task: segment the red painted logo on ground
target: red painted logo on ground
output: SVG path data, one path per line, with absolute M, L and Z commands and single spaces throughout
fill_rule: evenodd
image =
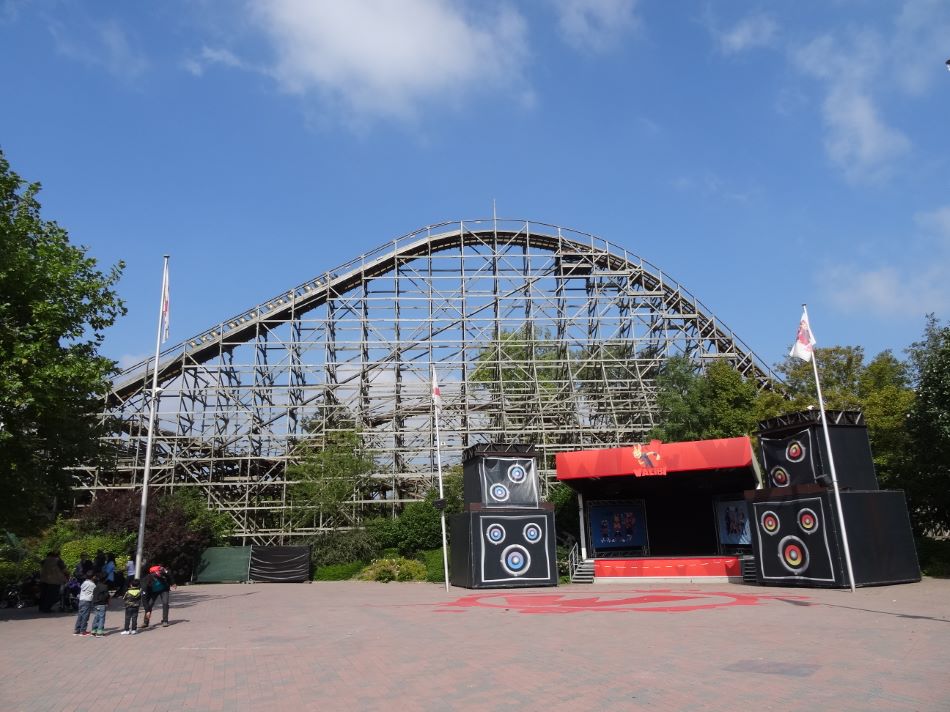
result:
M 596 595 L 570 594 L 537 594 L 506 592 L 475 593 L 440 606 L 437 612 L 461 612 L 466 609 L 481 608 L 511 610 L 522 613 L 541 614 L 560 614 L 590 612 L 661 612 L 668 613 L 687 612 L 737 606 L 757 605 L 765 601 L 778 599 L 806 601 L 808 597 L 787 595 L 780 596 L 744 593 L 680 590 L 654 590 L 607 592 Z

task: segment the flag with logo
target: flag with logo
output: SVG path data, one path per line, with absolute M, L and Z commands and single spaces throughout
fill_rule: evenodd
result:
M 803 309 L 803 313 L 800 322 L 796 340 L 791 350 L 789 355 L 795 357 L 799 358 L 807 362 L 812 359 L 816 341 L 810 327 L 807 311 Z
M 166 259 L 163 275 L 162 299 L 161 314 L 161 342 L 163 343 L 168 340 L 170 321 L 170 302 L 169 279 L 168 264 Z
M 433 364 L 432 368 L 432 372 L 431 395 L 433 404 L 437 415 L 441 412 L 442 402 L 442 397 L 440 388 L 438 384 L 435 366 Z

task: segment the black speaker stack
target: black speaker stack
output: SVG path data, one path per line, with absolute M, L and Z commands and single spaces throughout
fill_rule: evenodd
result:
M 484 443 L 468 447 L 463 454 L 463 487 L 465 510 L 451 519 L 451 584 L 467 588 L 512 588 L 556 585 L 558 579 L 553 506 L 540 502 L 535 450 L 532 445 Z
M 757 581 L 761 584 L 816 587 L 845 587 L 849 585 L 840 522 L 832 486 L 830 464 L 819 411 L 806 411 L 765 420 L 758 425 L 765 488 L 745 493 L 751 503 L 753 542 L 757 565 Z M 905 499 L 902 491 L 880 491 L 877 481 L 867 431 L 862 414 L 854 411 L 827 411 L 828 426 L 856 587 L 920 581 L 920 572 Z

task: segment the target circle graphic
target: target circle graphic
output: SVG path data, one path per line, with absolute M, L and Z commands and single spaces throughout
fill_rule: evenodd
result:
M 529 523 L 524 527 L 523 534 L 525 541 L 532 544 L 541 541 L 542 535 L 542 529 L 537 523 Z
M 798 574 L 807 569 L 809 562 L 809 557 L 808 550 L 803 541 L 797 537 L 793 536 L 786 536 L 779 543 L 778 551 L 780 560 L 784 567 L 793 574 Z
M 788 471 L 784 468 L 780 466 L 776 466 L 769 472 L 774 486 L 783 487 L 790 485 L 790 477 Z
M 762 530 L 771 535 L 777 534 L 780 528 L 780 524 L 779 519 L 775 512 L 770 510 L 763 513 L 760 519 L 760 522 Z
M 505 485 L 498 483 L 495 484 L 490 487 L 490 495 L 493 500 L 500 502 L 508 501 L 510 497 L 510 491 Z
M 516 463 L 510 466 L 507 471 L 507 476 L 510 481 L 515 484 L 521 484 L 525 482 L 527 478 L 527 470 L 523 465 Z
M 805 455 L 805 449 L 801 442 L 796 440 L 794 440 L 788 444 L 786 448 L 786 457 L 788 461 L 796 463 L 802 461 Z
M 809 508 L 805 508 L 800 511 L 798 515 L 798 523 L 803 532 L 810 534 L 816 532 L 819 526 L 819 521 L 815 512 Z
M 500 544 L 506 539 L 506 533 L 505 528 L 501 525 L 496 523 L 488 526 L 486 530 L 486 539 L 493 544 Z
M 525 574 L 530 566 L 531 559 L 528 551 L 522 546 L 514 544 L 509 546 L 502 551 L 501 564 L 504 570 L 509 574 L 513 576 L 521 576 Z

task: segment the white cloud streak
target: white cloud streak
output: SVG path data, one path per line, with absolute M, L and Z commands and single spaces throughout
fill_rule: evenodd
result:
M 74 31 L 59 23 L 52 24 L 49 29 L 58 50 L 61 54 L 90 66 L 103 69 L 114 76 L 124 80 L 132 80 L 143 74 L 148 68 L 148 62 L 143 54 L 129 38 L 121 25 L 112 19 L 91 25 L 91 31 Z
M 302 0 L 269 0 L 253 5 L 253 12 L 271 45 L 276 58 L 269 72 L 285 91 L 302 95 L 314 94 L 339 104 L 351 115 L 359 120 L 386 118 L 412 119 L 425 105 L 444 100 L 457 101 L 473 93 L 516 88 L 522 83 L 522 69 L 528 58 L 525 21 L 519 13 L 508 7 L 475 18 L 453 0 L 349 0 L 337 3 Z
M 778 31 L 778 25 L 771 17 L 764 15 L 754 15 L 743 19 L 729 30 L 717 34 L 720 50 L 725 54 L 736 54 L 750 49 L 768 47 L 773 45 L 776 39 Z
M 572 47 L 580 51 L 597 53 L 609 51 L 617 47 L 626 35 L 637 30 L 641 24 L 636 12 L 636 0 L 553 0 L 558 17 L 559 30 L 564 40 Z
M 841 168 L 849 179 L 855 182 L 876 181 L 887 176 L 894 160 L 907 153 L 911 146 L 909 139 L 898 129 L 890 127 L 882 118 L 872 95 L 870 85 L 873 80 L 877 80 L 886 57 L 886 49 L 877 34 L 866 32 L 856 36 L 849 45 L 844 45 L 831 35 L 819 37 L 793 53 L 793 61 L 801 71 L 822 81 L 827 89 L 822 105 L 822 115 L 828 131 L 825 142 L 826 151 L 833 162 Z

